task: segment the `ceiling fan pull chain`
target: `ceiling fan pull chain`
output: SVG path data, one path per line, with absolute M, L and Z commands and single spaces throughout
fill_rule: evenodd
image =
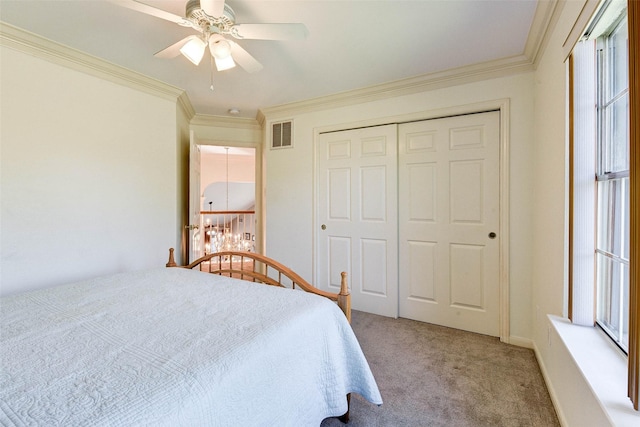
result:
M 213 57 L 212 55 L 208 55 L 210 56 L 210 90 L 212 91 L 214 90 L 213 81 L 213 72 L 214 74 L 213 67 Z

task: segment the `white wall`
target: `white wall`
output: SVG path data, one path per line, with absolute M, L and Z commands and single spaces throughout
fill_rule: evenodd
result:
M 178 205 L 178 155 L 176 129 L 180 128 L 175 102 L 145 93 L 2 46 L 0 52 L 1 74 L 0 86 L 1 152 L 1 254 L 0 293 L 8 294 L 113 272 L 164 266 L 169 247 L 177 245 Z
M 510 99 L 511 121 L 510 138 L 511 149 L 510 198 L 511 223 L 510 236 L 510 264 L 511 336 L 527 342 L 531 336 L 531 199 L 533 184 L 533 169 L 530 161 L 533 151 L 533 73 L 525 73 L 512 76 L 408 95 L 399 96 L 353 105 L 311 112 L 273 114 L 265 113 L 267 124 L 272 120 L 294 119 L 294 145 L 292 149 L 265 150 L 266 166 L 267 255 L 283 262 L 309 280 L 313 280 L 314 234 L 314 129 L 327 127 L 350 128 L 356 122 L 378 120 L 383 123 L 387 118 L 408 115 L 430 117 L 434 111 L 506 98 Z

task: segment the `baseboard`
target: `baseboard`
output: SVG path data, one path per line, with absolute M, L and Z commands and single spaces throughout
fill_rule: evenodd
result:
M 568 424 L 561 409 L 559 401 L 556 393 L 548 376 L 547 370 L 537 347 L 534 341 L 530 339 L 514 336 L 510 336 L 510 344 L 531 349 L 533 350 L 544 380 L 557 416 L 561 426 L 564 427 L 568 427 Z
M 540 354 L 535 342 L 532 341 L 532 348 L 539 366 L 553 405 L 560 424 L 563 427 L 569 427 L 565 417 L 560 405 L 557 395 L 549 378 L 546 367 Z
M 532 349 L 534 348 L 534 344 L 533 340 L 516 336 L 510 336 L 509 339 L 509 344 L 510 344 L 521 347 Z

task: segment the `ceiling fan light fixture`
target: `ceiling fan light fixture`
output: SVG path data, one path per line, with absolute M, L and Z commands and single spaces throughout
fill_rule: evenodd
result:
M 181 48 L 180 47 L 180 52 L 190 61 L 194 64 L 198 66 L 202 59 L 206 47 L 206 43 L 199 38 L 195 37 L 190 40 Z
M 216 67 L 218 71 L 222 71 L 230 69 L 235 67 L 236 66 L 235 62 L 231 56 L 229 56 L 226 58 L 219 59 L 214 57 L 215 63 L 216 63 Z
M 209 47 L 211 54 L 215 60 L 217 70 L 220 71 L 227 70 L 232 68 L 236 65 L 231 55 L 231 45 L 228 41 L 223 39 L 219 39 L 215 40 L 212 38 L 209 42 Z

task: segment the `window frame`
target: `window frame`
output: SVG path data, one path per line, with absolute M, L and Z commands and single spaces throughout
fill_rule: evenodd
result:
M 590 200 L 595 203 L 595 190 L 584 184 L 585 158 L 581 156 L 582 148 L 579 144 L 581 130 L 579 121 L 583 120 L 590 121 L 589 114 L 584 114 L 584 105 L 590 89 L 581 92 L 580 82 L 583 77 L 581 67 L 574 64 L 585 60 L 574 54 L 580 51 L 579 46 L 565 42 L 565 47 L 571 50 L 568 65 L 569 90 L 568 94 L 569 146 L 569 236 L 568 253 L 569 257 L 568 282 L 569 319 L 574 323 L 584 325 L 595 325 L 595 307 L 594 300 L 595 288 L 593 268 L 589 279 L 589 263 L 585 262 L 584 249 L 591 243 L 595 249 L 595 227 L 586 225 L 584 219 L 595 213 L 579 209 L 588 205 Z M 628 368 L 627 373 L 628 395 L 635 410 L 639 410 L 640 396 L 640 53 L 640 1 L 628 0 L 623 3 L 627 10 L 628 46 L 628 93 L 629 117 L 628 121 L 629 155 L 629 334 Z M 604 8 L 591 6 L 588 11 L 591 21 L 600 17 Z M 593 29 L 593 25 L 586 25 L 587 30 Z
M 626 12 L 607 25 L 606 30 L 595 39 L 596 99 L 596 210 L 595 280 L 596 284 L 596 324 L 628 355 L 629 273 L 629 174 L 628 95 L 629 89 L 628 68 L 628 52 L 619 53 L 619 41 L 614 38 L 624 33 L 628 36 L 627 16 Z M 612 119 L 621 105 L 626 105 L 626 116 L 622 122 Z M 620 74 L 620 67 L 626 79 L 622 85 L 616 79 Z M 621 131 L 624 137 L 619 138 Z

